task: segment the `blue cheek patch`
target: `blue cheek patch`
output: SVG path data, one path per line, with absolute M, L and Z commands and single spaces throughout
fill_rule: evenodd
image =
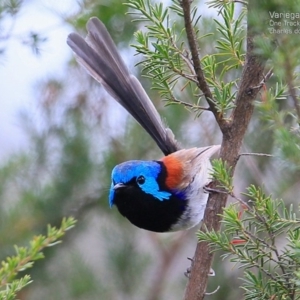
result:
M 161 201 L 169 199 L 171 195 L 172 194 L 166 191 L 161 191 L 159 190 L 159 186 L 156 180 L 156 178 L 150 177 L 145 177 L 146 179 L 145 183 L 141 185 L 139 185 L 140 187 L 145 193 L 153 195 L 155 198 Z

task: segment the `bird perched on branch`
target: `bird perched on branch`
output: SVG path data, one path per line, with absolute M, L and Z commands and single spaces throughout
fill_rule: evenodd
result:
M 120 213 L 136 226 L 150 231 L 161 232 L 176 231 L 190 228 L 200 223 L 203 217 L 209 195 L 204 191 L 204 187 L 210 180 L 209 172 L 211 167 L 210 157 L 219 151 L 220 146 L 216 145 L 207 147 L 186 149 L 180 149 L 171 130 L 165 127 L 156 109 L 136 77 L 129 72 L 106 28 L 100 20 L 94 17 L 89 20 L 87 24 L 88 35 L 85 39 L 76 33 L 72 33 L 68 36 L 67 43 L 75 53 L 78 61 L 97 81 L 101 83 L 108 93 L 117 101 L 133 116 L 155 141 L 165 156 L 159 160 L 146 161 L 138 160 L 126 161 L 116 166 L 112 172 L 112 181 L 109 196 L 109 205 L 117 207 Z

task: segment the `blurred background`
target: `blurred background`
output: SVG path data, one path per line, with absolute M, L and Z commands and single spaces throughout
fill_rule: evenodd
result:
M 136 299 L 157 300 L 162 299 L 173 300 L 182 299 L 187 279 L 184 274 L 190 265 L 189 258 L 193 257 L 196 244 L 195 229 L 184 232 L 165 234 L 157 234 L 138 229 L 122 217 L 115 208 L 110 209 L 108 203 L 111 170 L 118 163 L 132 159 L 159 159 L 162 155 L 155 144 L 132 118 L 78 65 L 66 43 L 67 34 L 75 31 L 85 35 L 85 25 L 90 16 L 97 16 L 105 23 L 126 62 L 134 74 L 139 77 L 162 116 L 173 130 L 181 144 L 187 147 L 220 144 L 221 135 L 210 113 L 205 112 L 199 117 L 179 105 L 165 107 L 159 96 L 151 88 L 151 83 L 141 76 L 141 70 L 134 65 L 141 59 L 129 45 L 134 43 L 133 34 L 135 30 L 144 28 L 142 23 L 131 23 L 131 16 L 126 14 L 128 9 L 121 1 L 71 0 L 60 1 L 40 0 L 9 1 L 1 0 L 0 5 L 0 79 L 1 102 L 0 119 L 0 260 L 13 253 L 13 245 L 26 245 L 33 235 L 45 232 L 47 224 L 59 225 L 63 216 L 74 215 L 78 220 L 77 226 L 68 233 L 62 244 L 45 251 L 46 259 L 37 262 L 31 272 L 34 282 L 21 292 L 18 299 L 83 299 L 132 300 Z M 286 117 L 293 105 L 289 100 L 275 104 L 284 116 L 275 125 L 270 123 L 272 113 L 265 107 L 258 107 L 249 128 L 243 148 L 243 152 L 275 153 L 273 158 L 247 156 L 240 159 L 235 178 L 236 195 L 251 183 L 263 185 L 264 190 L 276 197 L 283 197 L 288 204 L 297 201 L 294 195 L 299 195 L 299 159 L 294 150 L 280 142 L 289 133 L 293 136 L 298 129 L 292 116 Z M 216 253 L 214 265 L 216 276 L 210 279 L 208 293 L 220 286 L 220 290 L 209 299 L 240 299 L 243 291 L 237 288 L 240 284 L 238 267 L 228 261 L 221 261 L 221 253 Z M 211 15 L 217 16 L 217 11 L 201 3 L 203 8 L 199 26 L 206 32 L 215 32 L 215 27 Z M 203 54 L 215 52 L 212 39 L 210 43 L 200 44 Z M 184 101 L 193 96 L 185 91 L 180 97 Z M 237 69 L 236 76 L 241 75 Z

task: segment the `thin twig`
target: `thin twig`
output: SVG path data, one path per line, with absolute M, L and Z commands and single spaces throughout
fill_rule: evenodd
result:
M 189 81 L 193 81 L 192 82 L 197 84 L 196 76 L 194 75 L 190 75 L 183 72 L 183 71 L 176 68 L 172 68 L 173 71 L 177 74 L 184 78 L 188 79 Z
M 275 156 L 271 154 L 261 153 L 240 153 L 239 155 L 239 159 L 241 156 L 258 156 L 269 157 L 273 157 Z
M 192 59 L 194 71 L 197 76 L 197 84 L 199 88 L 203 93 L 208 103 L 210 111 L 213 113 L 220 127 L 223 122 L 223 120 L 220 116 L 216 107 L 213 101 L 212 102 L 213 97 L 208 84 L 205 78 L 204 73 L 202 69 L 200 59 L 198 53 L 198 47 L 197 40 L 193 26 L 190 12 L 191 10 L 191 0 L 181 0 L 181 4 L 183 11 L 185 26 L 187 37 Z
M 264 76 L 264 82 L 266 82 L 270 79 L 273 74 L 273 68 L 271 68 Z
M 185 62 L 192 74 L 192 75 L 196 77 L 196 74 L 192 63 L 189 58 L 188 59 L 187 55 L 183 55 L 185 54 L 181 51 L 180 51 L 175 42 L 173 38 L 171 36 L 171 42 L 172 46 L 176 49 L 180 56 Z
M 255 86 L 250 86 L 248 89 L 247 93 L 252 94 L 255 89 L 259 90 L 264 86 L 267 81 L 273 74 L 273 68 L 271 68 L 264 76 L 263 74 L 263 78 L 259 84 Z
M 178 99 L 173 96 L 172 97 L 172 101 L 176 102 L 176 103 L 184 105 L 186 107 L 191 108 L 195 110 L 195 109 L 200 110 L 207 110 L 205 111 L 209 110 L 209 108 L 196 105 L 183 101 Z

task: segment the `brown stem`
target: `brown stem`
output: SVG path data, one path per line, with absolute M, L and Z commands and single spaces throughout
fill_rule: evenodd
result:
M 197 42 L 191 22 L 190 13 L 190 0 L 182 0 L 182 4 L 184 15 L 187 34 L 193 60 L 195 70 L 198 80 L 198 86 L 204 94 L 220 128 L 223 134 L 222 147 L 221 146 L 220 156 L 222 160 L 226 161 L 228 166 L 230 166 L 233 174 L 238 158 L 243 139 L 254 109 L 253 102 L 259 92 L 263 78 L 264 63 L 253 53 L 254 45 L 249 23 L 247 30 L 247 51 L 245 63 L 236 100 L 236 106 L 231 115 L 230 121 L 226 121 L 219 115 L 213 103 L 208 99 L 211 99 L 211 93 L 205 79 L 200 65 L 200 61 L 198 55 Z M 204 242 L 198 242 L 191 271 L 191 275 L 185 291 L 185 300 L 199 300 L 205 297 L 209 271 L 213 260 L 213 255 L 210 250 L 208 243 Z M 220 216 L 227 200 L 227 195 L 220 193 L 214 193 L 210 195 L 206 209 L 201 230 L 220 230 Z M 252 13 L 254 2 L 250 1 L 248 7 L 248 14 Z M 216 189 L 216 183 L 211 187 Z
M 193 26 L 190 12 L 191 0 L 182 0 L 181 4 L 183 9 L 184 19 L 186 32 L 190 50 L 191 52 L 192 60 L 195 73 L 197 77 L 197 84 L 199 88 L 203 93 L 208 103 L 210 109 L 215 116 L 216 120 L 222 130 L 222 124 L 225 122 L 218 112 L 216 107 L 212 101 L 213 97 L 208 84 L 205 78 L 204 73 L 201 66 L 200 59 L 198 53 L 198 47 L 196 35 Z

